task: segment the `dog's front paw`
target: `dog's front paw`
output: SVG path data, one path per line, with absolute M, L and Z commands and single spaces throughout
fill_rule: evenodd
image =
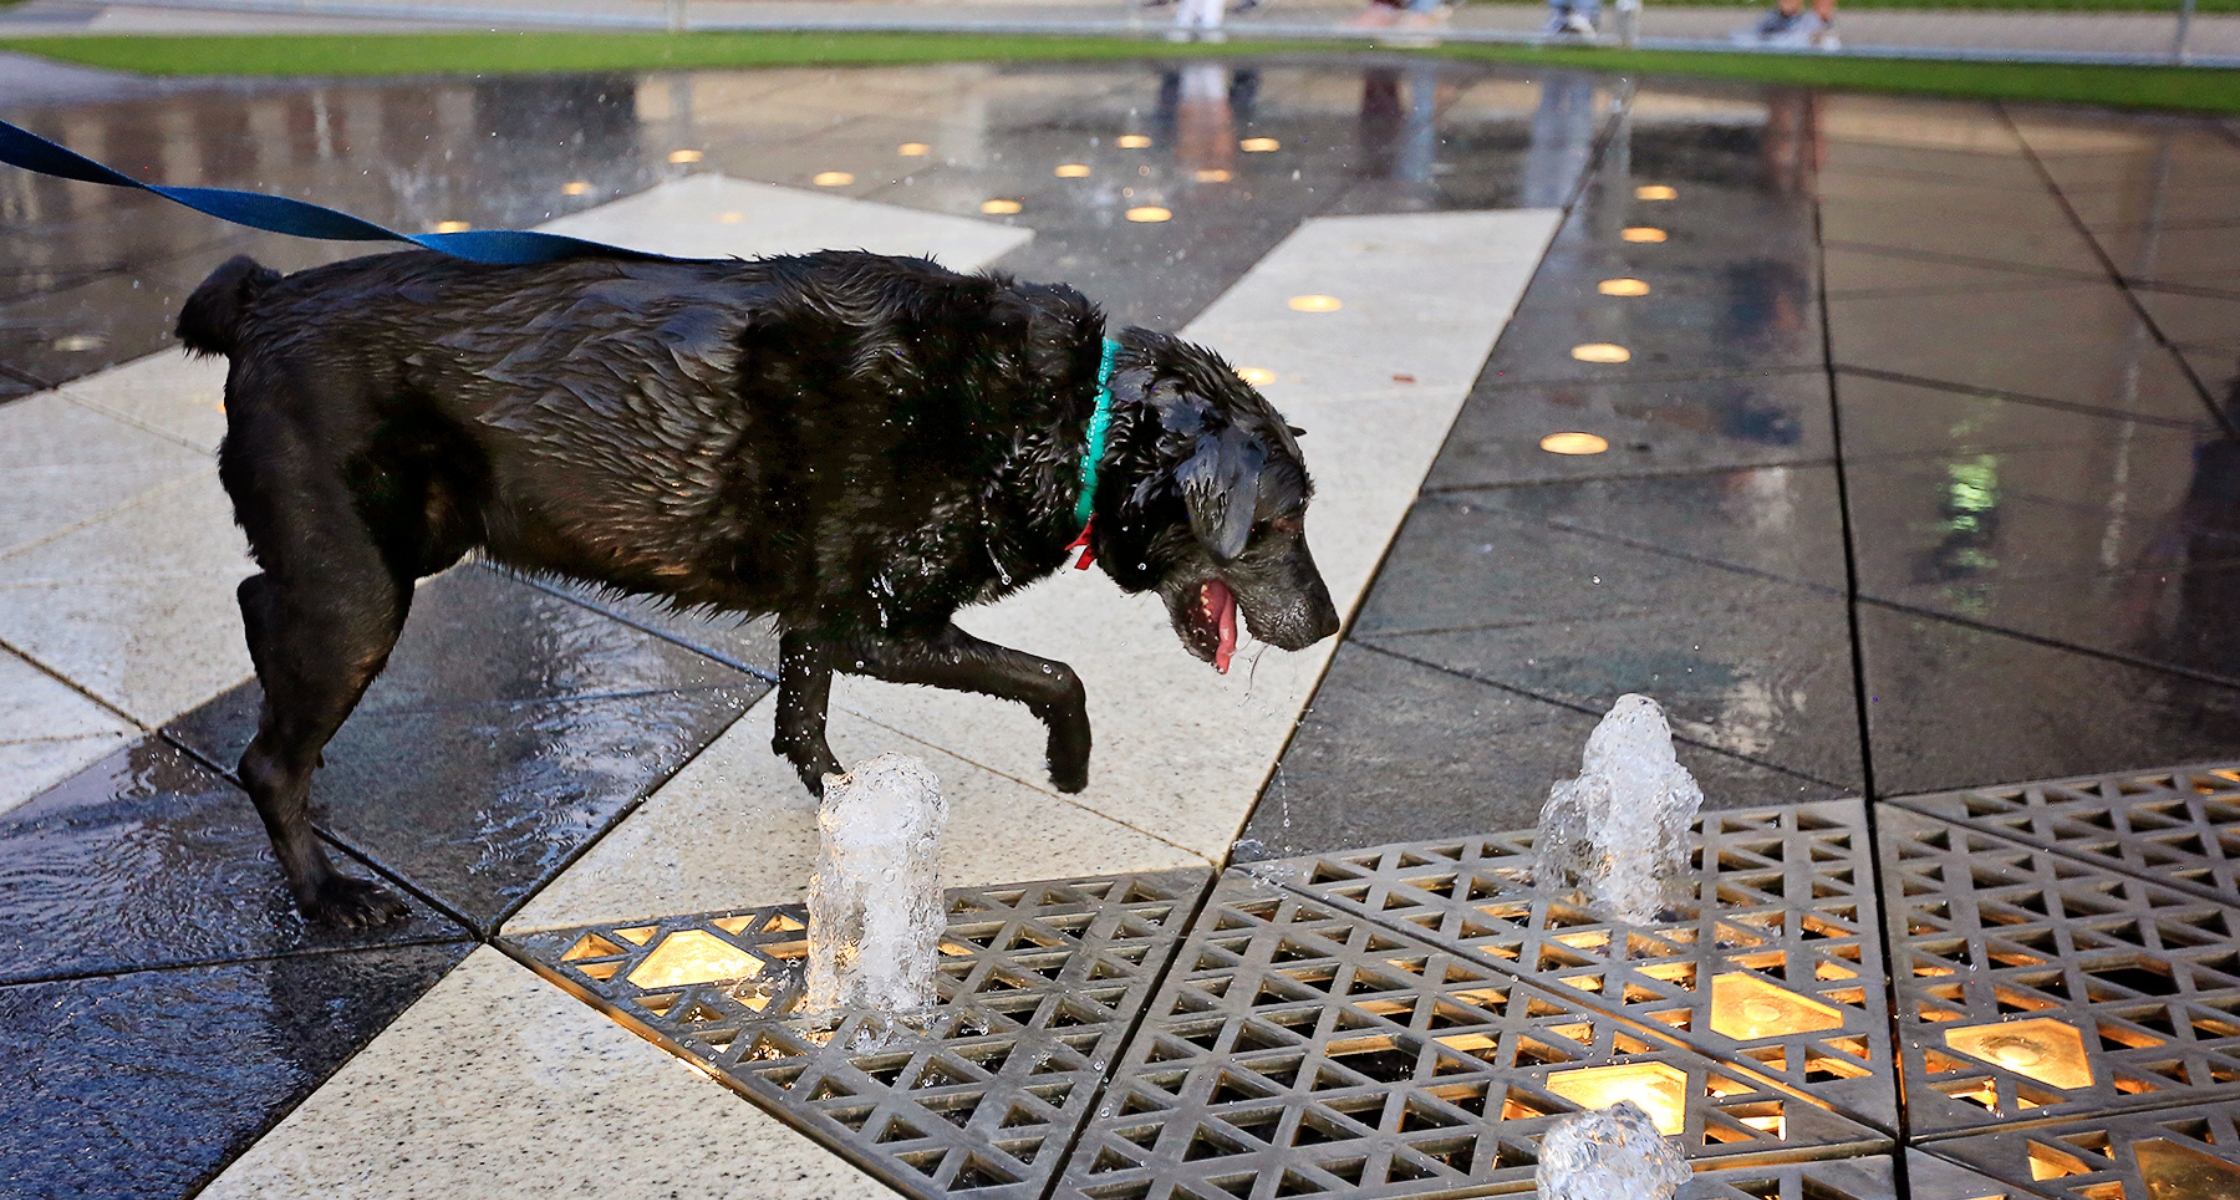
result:
M 335 874 L 321 885 L 313 902 L 305 906 L 305 916 L 315 923 L 339 929 L 365 929 L 388 924 L 403 919 L 409 912 L 407 905 L 382 887 L 366 881 Z

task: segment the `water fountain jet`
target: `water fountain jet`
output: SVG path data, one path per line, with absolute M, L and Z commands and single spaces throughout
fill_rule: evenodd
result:
M 884 753 L 844 774 L 828 776 L 819 815 L 820 847 L 809 891 L 807 990 L 804 1013 L 819 1014 L 857 1007 L 893 1014 L 919 1013 L 936 1005 L 938 948 L 945 926 L 945 903 L 936 858 L 948 807 L 933 772 L 915 758 Z
M 1587 740 L 1580 776 L 1554 785 L 1540 815 L 1535 879 L 1544 886 L 1576 886 L 1609 914 L 1637 924 L 1650 922 L 1673 901 L 1688 868 L 1688 836 L 1704 796 L 1691 774 L 1677 762 L 1668 723 L 1660 706 L 1646 695 L 1623 694 Z

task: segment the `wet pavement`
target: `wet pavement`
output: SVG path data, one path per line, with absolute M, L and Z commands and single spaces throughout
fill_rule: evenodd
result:
M 2226 756 L 2240 746 L 2240 453 L 2217 401 L 2240 356 L 2240 137 L 2211 121 L 1518 72 L 1374 56 L 1351 62 L 923 68 L 227 86 L 0 113 L 145 179 L 303 195 L 402 228 L 529 226 L 575 214 L 637 236 L 882 239 L 1084 289 L 1121 322 L 1191 331 L 1276 375 L 1268 396 L 1300 418 L 1325 489 L 1310 530 L 1337 592 L 1360 597 L 1327 657 L 1241 654 L 1239 675 L 1217 682 L 1092 576 L 1055 581 L 988 619 L 1014 643 L 1074 660 L 1100 708 L 1098 776 L 1078 799 L 1050 792 L 1023 716 L 898 689 L 843 688 L 832 735 L 844 760 L 901 748 L 935 761 L 959 814 L 945 865 L 959 884 L 1180 867 L 1527 826 L 1604 707 L 1626 690 L 1659 696 L 1714 807 L 1894 795 Z M 319 827 L 345 865 L 413 898 L 406 924 L 342 938 L 294 919 L 232 768 L 258 705 L 231 598 L 248 567 L 210 476 L 221 375 L 170 352 L 177 303 L 232 253 L 293 270 L 348 251 L 238 231 L 147 197 L 7 174 L 0 199 L 0 489 L 39 500 L 0 519 L 0 1033 L 27 1086 L 9 1093 L 0 1192 L 139 1196 L 307 1191 L 533 1190 L 552 1158 L 686 1081 L 701 1105 L 752 1111 L 608 1026 L 556 1024 L 559 1049 L 520 1030 L 551 1017 L 546 985 L 480 942 L 511 932 L 792 900 L 805 873 L 811 806 L 768 751 L 771 634 L 465 565 L 425 584 L 393 662 L 332 746 L 315 790 Z M 608 1156 L 609 1185 L 787 1197 L 877 1193 L 759 1115 L 728 1144 L 774 1171 L 704 1157 L 684 1124 Z M 1308 287 L 1359 297 L 1342 323 L 1285 327 L 1253 306 Z M 671 230 L 615 204 L 654 189 Z M 1543 438 L 1588 433 L 1600 453 L 1554 454 Z M 482 1111 L 412 1082 L 515 1103 Z M 411 1064 L 481 1038 L 450 1067 Z

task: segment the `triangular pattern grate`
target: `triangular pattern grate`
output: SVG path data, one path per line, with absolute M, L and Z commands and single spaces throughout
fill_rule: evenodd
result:
M 826 1030 L 784 1015 L 800 1004 L 806 917 L 801 906 L 777 906 L 520 935 L 501 943 L 533 968 L 827 1144 L 875 1177 L 909 1194 L 1020 1200 L 1041 1197 L 1206 885 L 1209 870 L 1196 869 L 983 888 L 951 888 L 940 984 L 942 1004 L 918 1031 L 894 1031 L 872 1049 L 867 1013 L 851 1013 Z
M 2187 1106 L 2181 1110 L 2092 1117 L 2018 1130 L 2002 1130 L 1939 1140 L 1932 1151 L 2012 1187 L 2012 1196 L 2043 1196 L 2053 1200 L 2223 1200 L 2240 1194 L 2240 1104 L 2225 1102 Z M 1943 1200 L 1938 1196 L 1923 1196 L 1917 1186 L 1915 1194 L 1923 1200 Z
M 2000 1181 L 1943 1158 L 1915 1149 L 1907 1150 L 1907 1183 L 1909 1200 L 2044 1200 L 2040 1193 Z
M 1886 804 L 1880 811 L 1880 842 L 1909 1123 L 1916 1136 L 1935 1136 L 2003 1122 L 2042 1121 L 2077 1113 L 2197 1103 L 2240 1092 L 2240 947 L 2231 910 L 2195 896 L 1957 824 Z
M 1698 1171 L 1679 1194 L 1680 1200 L 1887 1200 L 1896 1194 L 1892 1159 L 1883 1154 L 1813 1162 L 1771 1164 L 1746 1168 Z M 1915 1200 L 1927 1200 L 1916 1191 Z
M 1864 806 L 1854 799 L 1772 808 L 1705 812 L 1693 834 L 1699 893 L 1668 921 L 1636 926 L 1600 916 L 1569 895 L 1531 887 L 1532 833 L 1524 832 L 1444 842 L 1411 843 L 1250 865 L 1253 872 L 1386 924 L 1401 926 L 1503 972 L 1550 985 L 1592 1007 L 1657 1029 L 1714 1058 L 1748 1063 L 1791 1086 L 1890 1131 L 1897 1128 L 1896 1084 Z
M 1889 1138 L 1745 1068 L 1716 1064 L 1655 1032 L 1591 1009 L 1578 996 L 1532 986 L 1419 936 L 1233 870 L 1196 921 L 1055 1194 L 1097 1200 L 1222 1200 L 1330 1193 L 1361 1199 L 1529 1188 L 1539 1135 L 1559 1115 L 1633 1096 L 1652 1109 L 1693 1159 L 1754 1165 L 1884 1150 Z
M 2240 763 L 2215 763 L 2154 772 L 2129 772 L 1899 798 L 1891 803 L 2044 847 L 2226 903 L 2240 896 Z

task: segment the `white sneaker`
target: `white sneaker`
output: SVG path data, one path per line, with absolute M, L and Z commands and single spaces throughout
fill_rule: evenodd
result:
M 1596 33 L 1595 24 L 1583 14 L 1576 11 L 1571 11 L 1566 13 L 1563 23 L 1564 32 L 1586 37 L 1593 37 Z

